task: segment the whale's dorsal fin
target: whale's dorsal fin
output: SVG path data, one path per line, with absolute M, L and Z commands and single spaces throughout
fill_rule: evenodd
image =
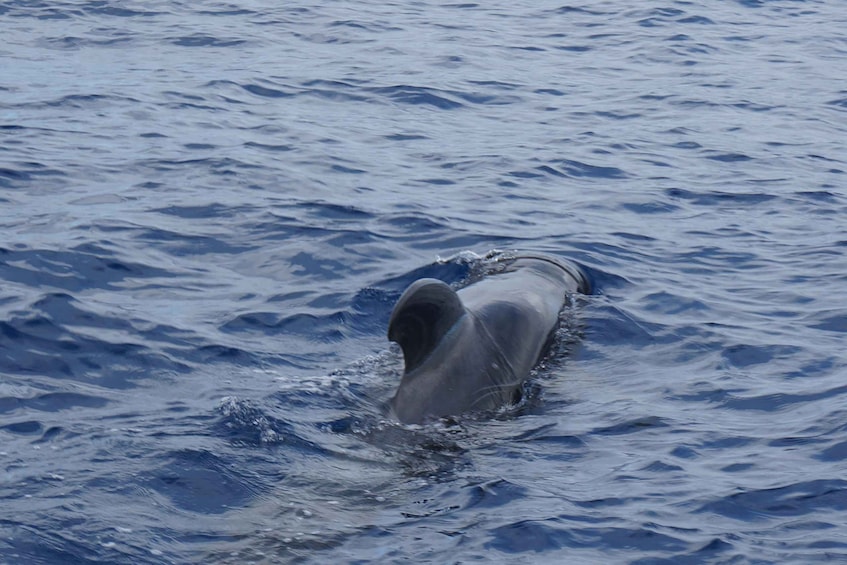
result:
M 447 284 L 437 279 L 425 278 L 416 281 L 407 288 L 393 309 L 389 322 L 388 333 L 389 340 L 398 343 L 403 350 L 406 374 L 411 372 L 426 359 L 443 337 L 465 313 L 464 306 L 455 291 Z

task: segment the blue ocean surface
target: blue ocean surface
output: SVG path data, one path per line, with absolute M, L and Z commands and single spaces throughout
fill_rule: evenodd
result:
M 319 563 L 847 563 L 847 12 L 843 3 L 809 0 L 528 2 L 214 1 L 10 0 L 0 7 L 0 564 Z M 401 354 L 385 338 L 390 309 L 408 283 L 428 275 L 461 286 L 497 258 L 492 250 L 542 252 L 576 261 L 590 274 L 595 291 L 566 310 L 552 352 L 528 382 L 524 402 L 495 413 L 409 427 L 392 421 L 385 409 L 403 371 Z

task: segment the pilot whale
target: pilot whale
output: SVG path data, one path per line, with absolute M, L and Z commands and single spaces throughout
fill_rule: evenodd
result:
M 397 302 L 389 319 L 388 340 L 398 343 L 402 349 L 405 367 L 399 387 L 390 402 L 390 411 L 402 423 L 420 423 L 437 418 L 496 408 L 519 399 L 521 386 L 548 348 L 559 321 L 559 313 L 571 293 L 590 293 L 589 282 L 582 270 L 573 263 L 542 255 L 521 255 L 503 262 L 503 269 L 456 292 L 441 280 L 426 278 L 417 280 L 408 287 Z

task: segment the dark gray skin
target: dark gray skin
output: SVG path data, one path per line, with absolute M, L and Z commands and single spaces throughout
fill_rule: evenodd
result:
M 589 293 L 589 284 L 581 270 L 571 263 L 541 255 L 522 255 L 506 264 L 505 269 L 455 292 L 447 284 L 435 279 L 420 279 L 408 287 L 395 306 L 389 322 L 388 338 L 402 346 L 405 364 L 405 371 L 398 389 L 390 404 L 393 415 L 403 423 L 420 423 L 433 419 L 470 412 L 494 409 L 519 399 L 521 385 L 546 351 L 559 321 L 559 314 L 569 294 L 576 292 Z

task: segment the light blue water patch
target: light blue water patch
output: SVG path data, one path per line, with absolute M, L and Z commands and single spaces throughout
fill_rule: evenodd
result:
M 0 563 L 572 562 L 599 563 L 806 563 L 847 560 L 847 364 L 843 358 L 847 326 L 847 143 L 847 18 L 841 4 L 806 1 L 673 2 L 652 6 L 611 1 L 596 3 L 328 2 L 16 2 L 0 5 L 0 470 Z M 481 274 L 481 255 L 494 248 L 544 252 L 578 261 L 590 273 L 595 291 L 566 316 L 551 358 L 532 376 L 524 405 L 484 418 L 461 418 L 424 428 L 403 427 L 386 419 L 385 405 L 399 381 L 403 361 L 384 336 L 392 306 L 408 283 L 429 276 L 457 285 Z

